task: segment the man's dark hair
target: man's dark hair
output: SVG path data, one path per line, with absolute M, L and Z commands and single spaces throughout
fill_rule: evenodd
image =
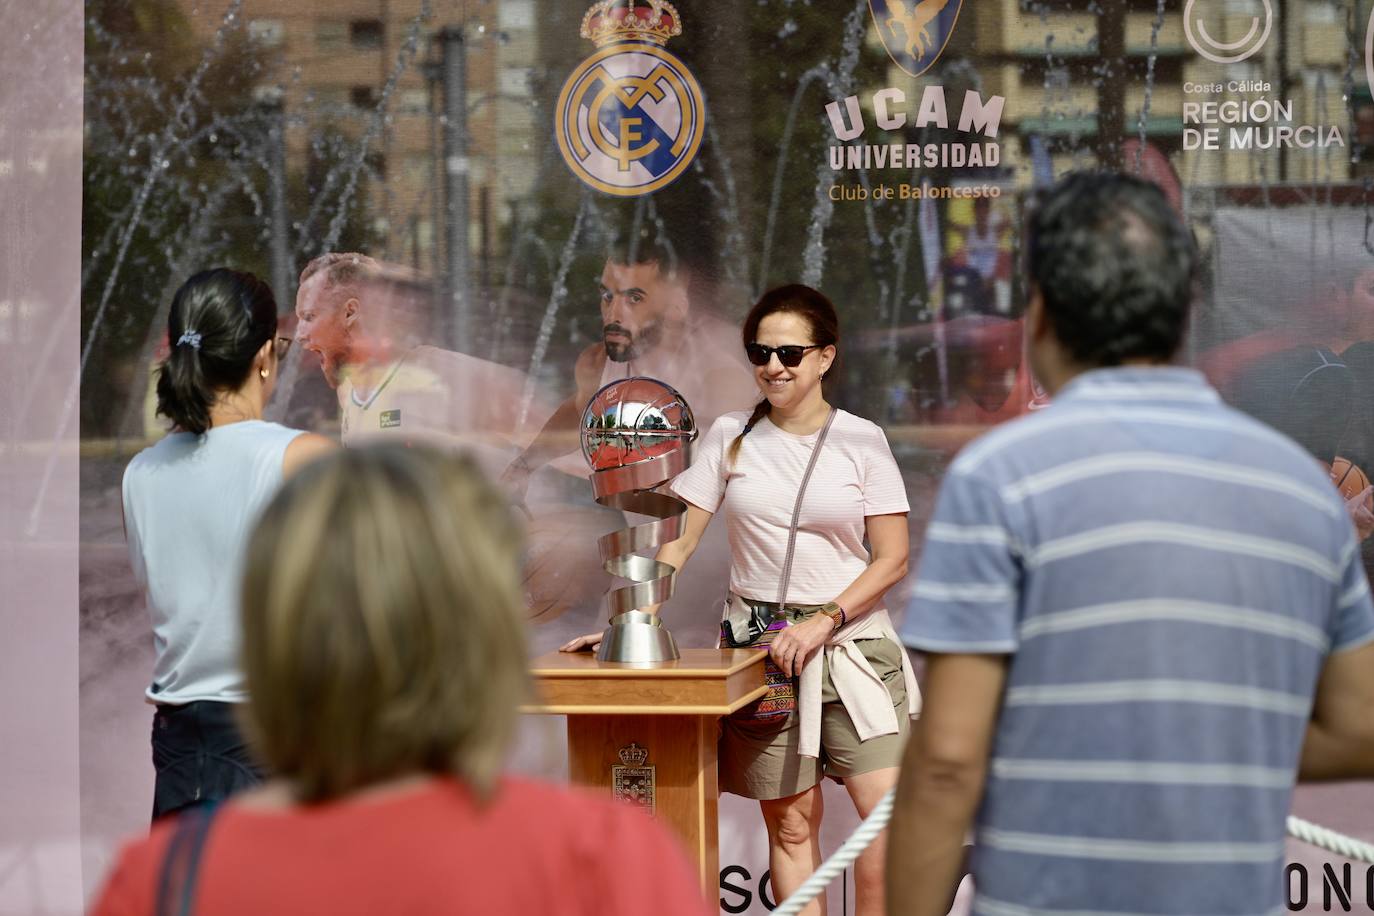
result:
M 1045 312 L 1055 335 L 1075 362 L 1088 366 L 1114 366 L 1131 359 L 1168 360 L 1177 352 L 1185 331 L 1194 284 L 1197 256 L 1193 237 L 1157 185 L 1136 177 L 1111 172 L 1081 172 L 1068 175 L 1033 202 L 1026 226 L 1026 266 L 1029 280 L 1043 296 Z
M 686 278 L 688 298 L 694 309 L 716 307 L 721 282 L 719 256 L 706 221 L 699 220 L 699 198 L 692 200 L 690 211 L 686 207 L 687 197 L 678 196 L 639 210 L 628 208 L 615 212 L 615 222 L 620 227 L 607 242 L 606 258 L 613 263 L 627 265 L 657 264 L 661 276 L 677 276 Z M 690 213 L 692 218 L 686 218 L 682 213 Z

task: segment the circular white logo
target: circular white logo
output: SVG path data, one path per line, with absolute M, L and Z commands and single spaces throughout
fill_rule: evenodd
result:
M 1223 42 L 1213 38 L 1208 32 L 1200 16 L 1195 19 L 1194 12 L 1195 0 L 1188 0 L 1184 10 L 1184 28 L 1187 41 L 1198 54 L 1211 61 L 1222 64 L 1239 62 L 1247 59 L 1259 51 L 1265 44 L 1273 26 L 1273 12 L 1271 0 L 1261 0 L 1264 10 L 1264 18 L 1262 29 L 1259 16 L 1253 17 L 1249 29 L 1243 37 L 1233 42 Z
M 705 107 L 702 91 L 687 67 L 668 51 L 643 43 L 623 43 L 601 49 L 583 62 L 567 80 L 559 97 L 556 138 L 563 157 L 576 176 L 595 189 L 617 196 L 638 196 L 656 191 L 675 180 L 691 163 L 701 145 L 704 133 Z

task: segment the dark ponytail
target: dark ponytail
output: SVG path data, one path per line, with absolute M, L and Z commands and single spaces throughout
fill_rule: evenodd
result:
M 210 428 L 210 409 L 223 392 L 240 390 L 247 380 L 257 353 L 267 341 L 275 339 L 277 328 L 277 306 L 269 286 L 251 273 L 219 268 L 198 273 L 187 280 L 175 294 L 168 316 L 169 356 L 160 368 L 157 381 L 157 413 L 170 418 L 179 430 L 200 434 Z
M 813 343 L 823 346 L 837 346 L 839 342 L 839 325 L 837 313 L 833 304 L 826 296 L 811 287 L 799 284 L 792 284 L 773 289 L 763 294 L 747 315 L 741 330 L 742 342 L 746 347 L 755 341 L 760 324 L 765 317 L 777 313 L 791 313 L 802 317 L 810 326 Z M 731 443 L 728 450 L 729 461 L 733 464 L 736 460 L 744 438 L 771 410 L 771 403 L 765 397 L 755 408 L 739 435 Z M 838 353 L 826 374 L 834 371 L 839 361 Z

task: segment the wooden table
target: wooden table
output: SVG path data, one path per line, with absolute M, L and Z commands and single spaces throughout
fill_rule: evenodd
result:
M 549 653 L 531 662 L 541 699 L 526 712 L 567 715 L 570 780 L 578 784 L 603 789 L 616 798 L 641 806 L 675 830 L 697 862 L 703 888 L 713 895 L 719 881 L 718 838 L 717 719 L 765 695 L 763 652 L 751 649 L 683 649 L 679 660 L 641 667 L 599 662 L 589 653 Z

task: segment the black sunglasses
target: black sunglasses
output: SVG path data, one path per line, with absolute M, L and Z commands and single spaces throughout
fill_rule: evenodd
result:
M 811 345 L 786 345 L 775 347 L 771 347 L 757 343 L 750 343 L 745 346 L 746 353 L 749 360 L 754 366 L 764 366 L 768 364 L 773 353 L 777 354 L 780 362 L 784 367 L 795 368 L 800 364 L 806 352 L 824 346 L 819 344 Z

